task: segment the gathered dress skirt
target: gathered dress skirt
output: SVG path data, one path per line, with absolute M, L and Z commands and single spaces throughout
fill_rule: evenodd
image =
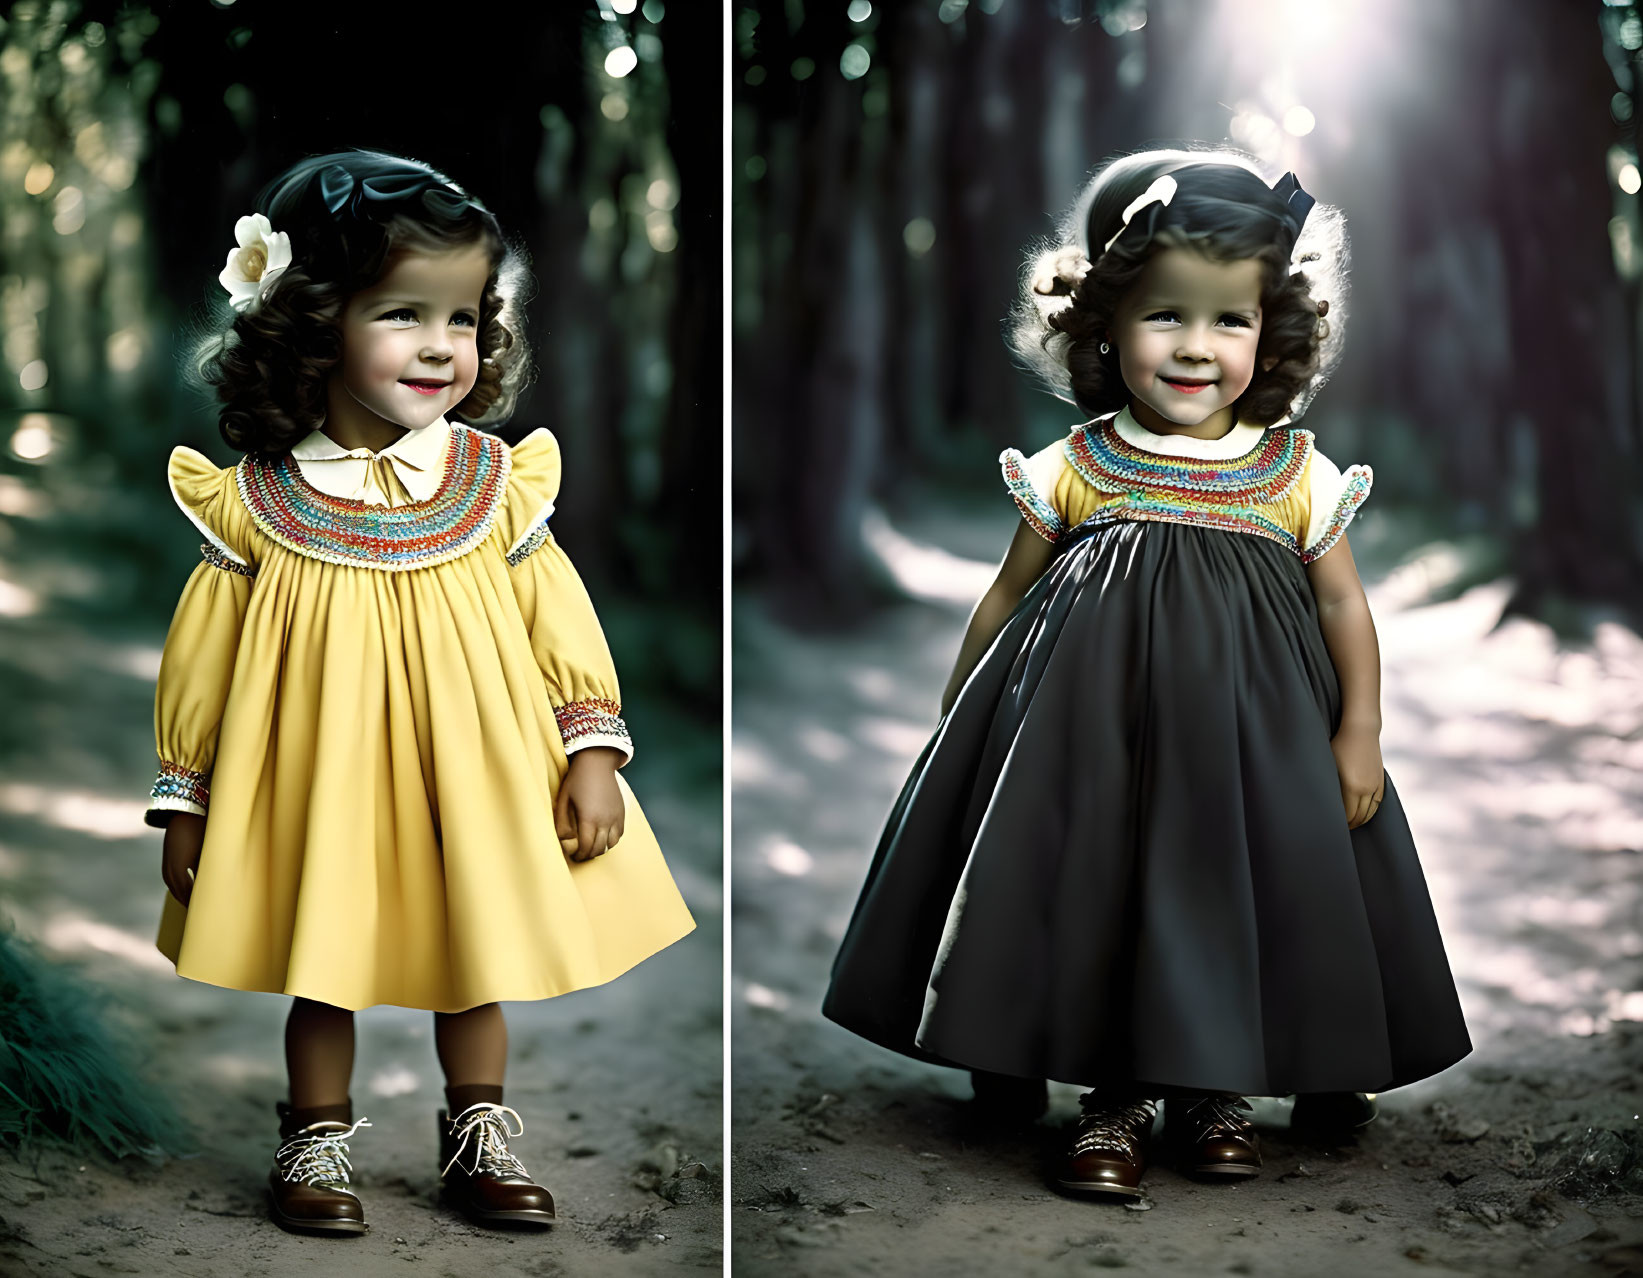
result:
M 1265 537 L 1175 522 L 1091 521 L 1065 534 L 1055 557 L 1001 630 L 925 748 L 893 807 L 835 963 L 823 1014 L 884 1047 L 936 1063 L 1098 1087 L 1142 1084 L 1258 1095 L 1389 1089 L 1441 1072 L 1472 1049 L 1414 841 L 1390 775 L 1376 816 L 1349 831 L 1330 742 L 1341 718 L 1340 692 L 1304 566 L 1293 550 Z

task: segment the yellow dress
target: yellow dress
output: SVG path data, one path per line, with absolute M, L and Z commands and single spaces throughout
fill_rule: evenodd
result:
M 570 862 L 555 833 L 552 807 L 568 766 L 567 748 L 613 744 L 631 755 L 612 661 L 586 591 L 547 527 L 561 475 L 557 441 L 540 429 L 511 449 L 499 438 L 453 423 L 441 482 L 431 498 L 388 509 L 329 495 L 308 482 L 290 456 L 220 468 L 188 447 L 174 450 L 168 471 L 173 494 L 207 541 L 171 622 L 158 679 L 155 718 L 160 774 L 150 798 L 149 823 L 162 826 L 177 809 L 206 813 L 206 835 L 188 907 L 167 893 L 156 943 L 182 976 L 219 986 L 296 995 L 355 1010 L 379 1003 L 452 1012 L 496 1000 L 535 1000 L 606 982 L 688 933 L 694 925 L 641 810 L 620 775 L 625 831 L 616 847 L 589 862 Z

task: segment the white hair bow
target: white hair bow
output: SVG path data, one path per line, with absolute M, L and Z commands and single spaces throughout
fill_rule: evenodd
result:
M 1135 214 L 1155 202 L 1159 202 L 1166 206 L 1170 204 L 1177 189 L 1177 182 L 1167 174 L 1159 177 L 1138 197 L 1125 208 L 1122 217 L 1122 224 L 1118 230 L 1104 245 L 1102 251 L 1106 252 L 1127 228 Z

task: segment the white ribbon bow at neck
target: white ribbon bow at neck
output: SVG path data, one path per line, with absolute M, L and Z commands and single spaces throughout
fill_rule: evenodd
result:
M 224 270 L 219 274 L 219 281 L 230 294 L 230 301 L 236 311 L 244 311 L 254 303 L 260 303 L 275 279 L 291 264 L 292 255 L 288 234 L 273 231 L 268 218 L 259 212 L 238 218 L 235 227 L 237 247 L 230 251 Z
M 1166 174 L 1159 177 L 1138 197 L 1127 206 L 1123 213 L 1121 226 L 1105 244 L 1102 251 L 1106 252 L 1128 227 L 1134 215 L 1156 201 L 1166 206 L 1170 204 L 1177 189 L 1177 184 L 1174 178 Z

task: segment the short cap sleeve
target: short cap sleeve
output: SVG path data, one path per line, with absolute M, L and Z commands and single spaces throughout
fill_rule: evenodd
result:
M 206 540 L 202 550 L 209 557 L 214 552 L 228 562 L 224 566 L 254 568 L 257 561 L 254 526 L 239 496 L 235 467 L 219 467 L 203 454 L 187 446 L 177 446 L 171 453 L 167 470 L 169 488 L 179 508 Z
M 517 563 L 531 553 L 547 535 L 561 481 L 561 454 L 556 438 L 544 427 L 533 431 L 511 449 L 512 458 L 502 522 L 507 542 L 507 555 L 511 563 Z
M 1337 543 L 1370 493 L 1373 477 L 1371 468 L 1365 465 L 1353 465 L 1343 472 L 1327 457 L 1314 447 L 1306 476 L 1308 499 L 1308 518 L 1302 541 L 1302 561 L 1309 563 L 1321 557 Z
M 1065 513 L 1058 503 L 1059 482 L 1068 467 L 1064 438 L 1027 458 L 1017 449 L 1006 449 L 999 458 L 1004 481 L 1024 520 L 1046 540 L 1055 541 L 1066 529 Z

